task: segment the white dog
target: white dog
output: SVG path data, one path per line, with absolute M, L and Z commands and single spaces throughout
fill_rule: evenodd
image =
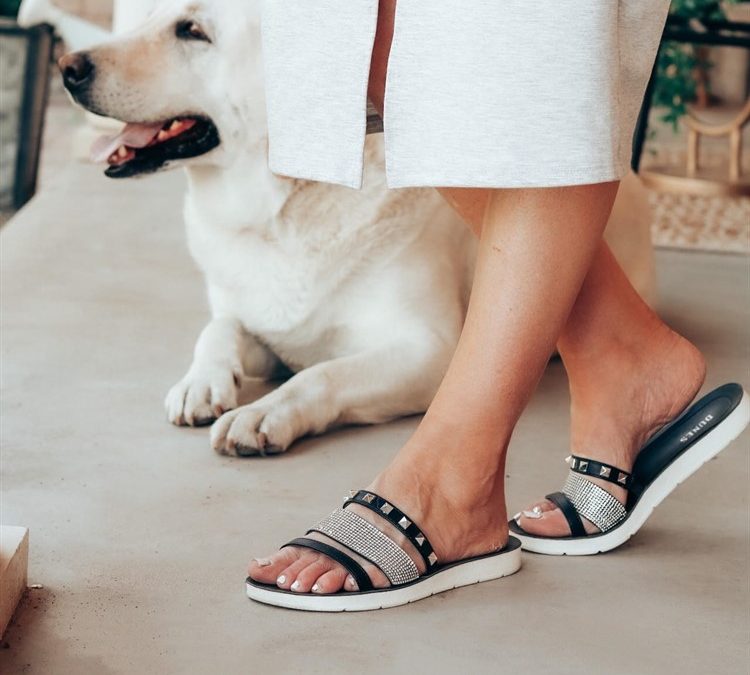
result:
M 474 238 L 433 189 L 386 190 L 382 141 L 374 136 L 367 140 L 365 178 L 363 191 L 274 176 L 267 167 L 267 135 L 258 1 L 252 0 L 167 0 L 140 30 L 91 50 L 69 55 L 60 60 L 66 86 L 76 101 L 92 112 L 130 123 L 116 139 L 105 139 L 95 150 L 98 159 L 108 161 L 107 175 L 119 179 L 185 165 L 190 180 L 185 210 L 190 251 L 205 274 L 212 317 L 196 344 L 193 364 L 165 399 L 169 419 L 180 426 L 212 423 L 211 444 L 220 453 L 247 455 L 283 452 L 299 437 L 346 423 L 378 423 L 427 409 L 455 348 L 465 314 L 474 260 Z M 295 374 L 280 387 L 252 404 L 237 407 L 242 377 L 270 378 L 283 366 Z

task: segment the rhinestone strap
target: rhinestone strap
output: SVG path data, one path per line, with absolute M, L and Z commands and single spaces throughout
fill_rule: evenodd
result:
M 376 527 L 350 510 L 338 509 L 310 530 L 319 532 L 342 544 L 365 558 L 380 568 L 394 586 L 410 582 L 419 578 L 419 571 L 410 556 L 385 534 Z
M 627 515 L 626 509 L 617 499 L 604 489 L 575 473 L 570 473 L 563 489 L 563 493 L 568 497 L 575 507 L 579 514 L 589 520 L 603 532 L 610 530 L 620 523 Z

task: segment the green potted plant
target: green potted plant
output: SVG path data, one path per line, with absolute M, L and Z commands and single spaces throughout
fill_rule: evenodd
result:
M 14 18 L 17 16 L 18 12 L 21 2 L 21 0 L 0 0 L 0 16 L 6 17 L 10 17 Z
M 0 103 L 0 210 L 6 211 L 18 209 L 32 197 L 36 189 L 39 157 L 49 85 L 49 76 L 54 40 L 52 27 L 42 24 L 28 28 L 21 28 L 15 20 L 20 6 L 20 0 L 0 0 L 0 61 L 2 69 L 0 80 Z
M 654 92 L 653 105 L 663 111 L 661 119 L 677 130 L 680 119 L 687 113 L 689 104 L 705 105 L 709 102 L 710 90 L 708 74 L 712 66 L 710 59 L 710 51 L 705 47 L 681 43 L 667 42 L 661 48 L 657 63 L 657 78 Z M 727 4 L 736 4 L 738 0 L 673 0 L 670 9 L 670 16 L 687 21 L 696 20 L 722 21 L 727 19 L 725 8 Z

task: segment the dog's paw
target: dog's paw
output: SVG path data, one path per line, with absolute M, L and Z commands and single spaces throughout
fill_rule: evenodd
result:
M 242 376 L 239 370 L 216 368 L 193 372 L 192 370 L 168 392 L 165 402 L 168 420 L 178 426 L 206 426 L 212 423 L 226 412 L 237 407 L 237 400 L 242 381 Z
M 272 405 L 271 401 L 261 400 L 252 404 L 244 406 L 223 415 L 214 425 L 211 431 L 211 443 L 214 450 L 220 454 L 244 457 L 277 455 L 285 452 L 299 435 L 296 431 L 295 413 L 292 407 L 281 404 Z

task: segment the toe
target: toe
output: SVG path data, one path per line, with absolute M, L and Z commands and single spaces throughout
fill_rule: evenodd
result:
M 295 580 L 290 587 L 291 591 L 302 593 L 309 593 L 320 577 L 328 572 L 332 569 L 334 564 L 324 559 L 313 563 L 299 572 Z
M 535 509 L 539 509 L 543 513 L 553 511 L 558 509 L 557 505 L 547 499 L 545 499 L 535 503 L 532 507 L 532 511 Z
M 261 583 L 274 584 L 281 573 L 297 560 L 300 558 L 301 552 L 297 548 L 289 547 L 281 550 L 267 558 L 258 558 L 252 560 L 249 567 L 248 574 L 252 579 Z
M 326 594 L 330 594 L 338 592 L 343 588 L 348 575 L 346 571 L 342 568 L 337 566 L 333 569 L 325 573 L 317 579 L 317 582 L 311 587 L 311 591 L 315 593 Z
M 347 574 L 344 584 L 344 590 L 350 592 L 355 592 L 359 590 L 358 585 L 353 576 Z
M 526 513 L 535 513 L 533 516 L 522 514 L 518 521 L 518 523 L 523 530 L 534 535 L 550 537 L 561 537 L 570 536 L 570 528 L 564 515 L 557 507 L 554 506 L 550 509 L 537 512 L 524 512 Z
M 296 581 L 299 574 L 312 564 L 318 562 L 318 555 L 305 552 L 303 552 L 298 560 L 295 561 L 285 569 L 281 571 L 276 580 L 276 585 L 280 588 L 286 590 L 290 590 L 292 586 Z
M 543 513 L 557 509 L 557 506 L 547 499 L 543 499 L 532 504 L 514 516 L 515 520 L 522 516 L 529 518 L 539 518 Z

